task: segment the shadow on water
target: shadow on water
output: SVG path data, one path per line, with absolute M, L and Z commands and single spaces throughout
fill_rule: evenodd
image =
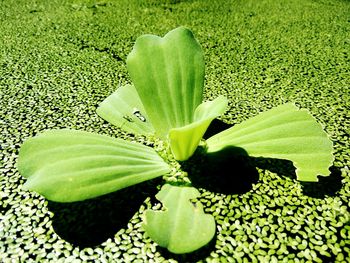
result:
M 228 147 L 220 151 L 208 154 L 203 154 L 204 149 L 199 149 L 194 156 L 187 162 L 182 162 L 182 169 L 187 172 L 194 187 L 207 189 L 212 192 L 216 192 L 226 194 L 242 194 L 252 189 L 252 185 L 258 181 L 259 177 L 258 171 L 256 169 L 250 162 L 250 158 L 242 148 L 234 147 Z M 201 165 L 197 165 L 199 161 Z M 191 164 L 196 163 L 196 166 Z
M 341 171 L 336 167 L 333 166 L 329 168 L 331 172 L 329 176 L 326 177 L 322 176 L 318 176 L 319 182 L 314 183 L 312 182 L 301 182 L 303 193 L 308 196 L 321 199 L 326 197 L 327 196 L 335 196 L 338 191 L 342 188 L 342 184 L 341 179 L 342 181 Z
M 269 158 L 257 157 L 251 157 L 251 161 L 254 166 L 257 167 L 261 169 L 268 170 L 281 176 L 287 177 L 292 179 L 296 179 L 296 174 L 295 169 L 296 169 L 293 164 L 292 161 L 286 160 Z
M 54 213 L 53 222 L 53 227 L 56 233 L 62 238 L 73 245 L 81 247 L 89 247 L 98 245 L 112 237 L 122 228 L 126 227 L 129 221 L 132 217 L 139 209 L 141 205 L 147 197 L 154 196 L 157 192 L 157 186 L 162 180 L 158 178 L 133 186 L 129 187 L 107 195 L 83 201 L 71 203 L 59 203 L 49 201 L 48 205 L 50 210 Z
M 333 166 L 329 169 L 331 174 L 328 176 L 318 176 L 318 182 L 305 182 L 299 181 L 302 187 L 303 193 L 304 194 L 310 197 L 317 198 L 321 199 L 327 196 L 335 196 L 337 192 L 341 189 L 342 185 L 342 179 L 340 170 Z M 296 179 L 296 169 L 291 161 L 287 160 L 276 159 L 268 158 L 251 158 L 255 167 L 258 167 L 262 169 L 268 170 L 281 176 L 288 177 L 292 179 Z

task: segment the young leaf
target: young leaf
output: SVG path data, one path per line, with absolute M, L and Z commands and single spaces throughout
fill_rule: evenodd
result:
M 214 100 L 205 102 L 201 104 L 196 108 L 194 116 L 194 122 L 190 124 L 183 127 L 171 129 L 169 133 L 170 146 L 175 159 L 182 161 L 187 160 L 193 154 L 197 147 L 200 141 L 212 120 L 223 113 L 227 106 L 227 100 L 224 96 L 220 96 Z
M 162 202 L 165 209 L 164 211 L 159 211 L 147 210 L 145 214 L 145 218 L 143 226 L 146 232 L 159 246 L 167 248 L 170 252 L 178 254 L 192 252 L 207 244 L 213 237 L 215 233 L 215 221 L 213 216 L 203 212 L 203 208 L 200 202 L 193 203 L 189 200 L 197 198 L 200 195 L 197 189 L 190 187 L 182 187 L 166 184 L 156 196 L 156 198 Z
M 41 194 L 50 200 L 60 202 L 73 202 L 100 196 L 159 176 L 169 172 L 169 167 L 163 160 L 152 148 L 142 145 L 88 132 L 71 130 L 51 130 L 29 139 L 23 144 L 20 150 L 18 164 L 19 173 L 28 179 L 24 185 L 25 189 L 33 190 Z
M 307 110 L 299 110 L 293 103 L 287 103 L 260 114 L 211 137 L 207 140 L 208 152 L 215 152 L 229 146 L 234 146 L 244 148 L 250 156 L 283 159 L 291 160 L 296 168 L 296 173 L 298 180 L 303 181 L 318 182 L 317 175 L 329 176 L 329 168 L 334 159 L 332 152 L 332 143 L 322 128 L 308 112 Z
M 104 119 L 112 124 L 121 128 L 128 132 L 136 134 L 146 135 L 150 134 L 154 134 L 154 129 L 152 125 L 149 120 L 141 101 L 136 90 L 134 86 L 130 85 L 126 85 L 118 88 L 113 94 L 108 97 L 101 103 L 97 109 L 97 114 Z
M 156 131 L 156 134 L 164 139 L 167 135 L 170 129 L 184 126 L 192 122 L 195 109 L 202 102 L 204 79 L 204 60 L 201 47 L 195 39 L 191 31 L 183 27 L 179 27 L 166 34 L 163 38 L 152 35 L 144 35 L 138 38 L 131 53 L 127 57 L 127 67 L 132 80 L 150 119 Z

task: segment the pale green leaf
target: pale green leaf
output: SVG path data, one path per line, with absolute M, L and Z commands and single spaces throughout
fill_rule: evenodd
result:
M 126 85 L 118 88 L 113 94 L 108 97 L 101 103 L 97 109 L 98 115 L 104 119 L 112 124 L 121 128 L 128 132 L 136 134 L 146 135 L 150 134 L 154 134 L 154 128 L 150 122 L 142 103 L 134 86 L 130 85 Z
M 334 159 L 332 152 L 332 143 L 322 128 L 310 114 L 307 110 L 301 109 L 300 111 L 293 103 L 287 103 L 260 114 L 220 133 L 211 137 L 207 140 L 208 152 L 215 152 L 230 146 L 240 147 L 247 151 L 250 156 L 282 159 L 291 160 L 296 168 L 296 175 L 299 180 L 303 181 L 318 182 L 317 175 L 329 176 L 329 169 Z
M 132 51 L 127 58 L 127 66 L 129 73 L 157 135 L 165 139 L 170 129 L 185 126 L 193 121 L 195 108 L 202 102 L 204 79 L 204 61 L 202 49 L 194 37 L 191 31 L 183 27 L 179 27 L 166 34 L 163 38 L 152 35 L 144 35 L 138 38 Z
M 194 199 L 200 196 L 200 194 L 196 188 L 190 187 L 183 187 L 166 184 L 156 196 L 163 204 L 164 211 L 159 211 L 147 210 L 145 214 L 145 218 L 143 226 L 146 232 L 159 246 L 167 248 L 170 252 L 178 254 L 191 252 L 200 248 L 210 242 L 215 233 L 215 221 L 213 216 L 203 212 L 203 205 L 198 201 L 193 204 L 190 200 Z
M 51 130 L 29 139 L 22 146 L 19 153 L 18 168 L 21 175 L 28 179 L 23 188 L 36 191 L 50 200 L 61 202 L 73 202 L 95 197 L 115 191 L 162 175 L 169 172 L 169 167 L 157 153 L 151 148 L 143 145 L 88 132 L 71 130 Z
M 194 118 L 195 121 L 192 123 L 183 127 L 171 129 L 169 133 L 170 146 L 175 159 L 182 161 L 186 160 L 191 157 L 212 120 L 222 114 L 225 110 L 227 106 L 227 100 L 224 96 L 220 96 L 212 101 L 204 102 L 197 107 L 195 111 Z

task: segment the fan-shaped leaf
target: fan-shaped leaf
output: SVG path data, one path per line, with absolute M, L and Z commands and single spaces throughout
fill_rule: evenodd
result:
M 322 128 L 308 112 L 307 110 L 299 110 L 293 103 L 288 103 L 272 109 L 213 136 L 207 140 L 208 152 L 213 152 L 218 151 L 228 146 L 234 146 L 244 148 L 250 156 L 274 158 L 291 160 L 297 169 L 296 170 L 297 178 L 302 181 L 318 181 L 317 175 L 321 175 L 325 176 L 329 175 L 329 168 L 334 159 L 332 152 L 332 143 Z
M 163 38 L 152 35 L 144 35 L 138 38 L 132 51 L 127 58 L 127 65 L 129 73 L 149 117 L 155 129 L 158 136 L 165 139 L 170 129 L 184 126 L 192 122 L 195 109 L 202 102 L 204 79 L 204 60 L 201 48 L 190 30 L 180 27 L 169 32 Z
M 196 108 L 194 116 L 195 121 L 192 123 L 183 127 L 171 129 L 169 133 L 170 146 L 175 159 L 182 161 L 187 160 L 193 154 L 197 147 L 200 141 L 212 120 L 222 114 L 225 110 L 227 106 L 227 100 L 224 96 L 220 96 L 214 100 L 205 102 L 201 104 Z
M 200 195 L 197 189 L 190 187 L 185 187 L 173 186 L 166 184 L 156 196 L 163 204 L 166 210 L 162 211 L 146 210 L 145 219 L 143 226 L 149 236 L 158 244 L 162 247 L 167 248 L 170 252 L 179 254 L 192 252 L 207 244 L 213 237 L 215 233 L 215 221 L 213 216 L 203 212 L 203 208 L 200 202 L 193 203 L 189 200 L 197 198 Z
M 113 94 L 108 97 L 101 103 L 97 109 L 98 115 L 104 119 L 112 124 L 121 128 L 128 132 L 144 135 L 150 134 L 154 134 L 154 129 L 145 111 L 141 101 L 136 90 L 134 86 L 130 85 L 126 85 L 118 88 Z
M 18 165 L 19 172 L 28 179 L 23 188 L 36 191 L 51 200 L 61 202 L 72 202 L 91 198 L 105 194 L 151 179 L 169 172 L 169 167 L 157 153 L 151 148 L 143 145 L 92 133 L 72 130 L 52 130 L 27 140 L 20 149 Z

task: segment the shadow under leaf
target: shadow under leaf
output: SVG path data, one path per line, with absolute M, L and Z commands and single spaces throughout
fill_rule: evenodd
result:
M 326 197 L 327 196 L 335 196 L 338 191 L 342 188 L 342 179 L 341 172 L 338 167 L 333 166 L 328 169 L 332 172 L 331 173 L 328 177 L 322 176 L 318 176 L 319 182 L 300 182 L 302 186 L 303 192 L 306 195 L 312 197 L 321 199 Z
M 292 179 L 296 179 L 296 173 L 295 171 L 296 169 L 292 161 L 280 159 L 267 158 L 259 157 L 251 157 L 251 163 L 256 167 L 266 170 L 268 170 L 279 175 L 280 176 L 284 176 Z
M 299 181 L 302 187 L 304 194 L 310 197 L 319 198 L 323 198 L 327 196 L 335 196 L 337 192 L 341 189 L 342 185 L 341 181 L 342 179 L 340 170 L 333 166 L 329 169 L 331 174 L 328 176 L 318 176 L 318 182 L 307 182 Z M 252 162 L 254 166 L 263 169 L 268 170 L 281 176 L 288 177 L 292 179 L 296 179 L 296 169 L 291 161 L 287 160 L 267 158 L 260 158 L 252 158 Z
M 62 238 L 73 245 L 84 248 L 99 245 L 103 242 L 112 237 L 122 228 L 126 227 L 129 221 L 132 217 L 139 209 L 141 205 L 147 197 L 154 196 L 157 192 L 157 185 L 161 182 L 162 178 L 157 178 L 118 191 L 110 194 L 87 200 L 71 203 L 60 203 L 49 201 L 48 206 L 50 211 L 54 212 L 53 223 L 53 227 L 56 233 Z
M 157 246 L 157 251 L 164 257 L 168 260 L 172 259 L 178 261 L 178 262 L 191 263 L 198 262 L 203 260 L 209 256 L 211 252 L 215 250 L 215 246 L 217 241 L 217 234 L 214 235 L 214 236 L 208 244 L 193 252 L 184 254 L 176 254 L 172 253 L 165 248 L 163 248 L 159 246 Z
M 210 124 L 205 133 L 203 136 L 204 139 L 207 139 L 214 135 L 227 129 L 233 126 L 231 125 L 226 123 L 220 120 L 216 119 L 214 119 Z
M 256 169 L 251 163 L 247 154 L 242 148 L 236 147 L 227 147 L 220 151 L 208 154 L 203 154 L 203 149 L 199 149 L 194 156 L 189 159 L 189 161 L 182 163 L 182 169 L 187 172 L 194 187 L 207 189 L 212 192 L 217 192 L 225 194 L 242 194 L 252 189 L 252 185 L 258 181 L 259 177 L 258 171 Z M 201 165 L 197 165 L 198 161 Z M 196 165 L 191 164 L 196 163 Z

